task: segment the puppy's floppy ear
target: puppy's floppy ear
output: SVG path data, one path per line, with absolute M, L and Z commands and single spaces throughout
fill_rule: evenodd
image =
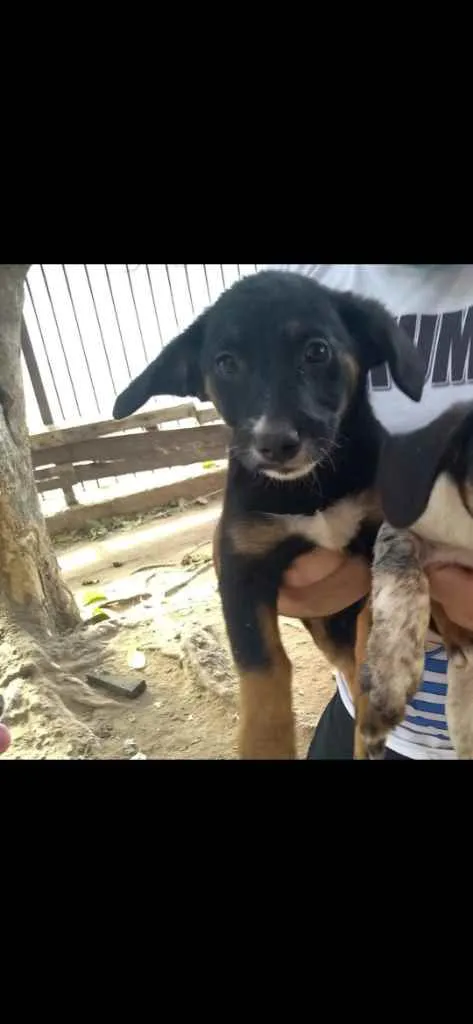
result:
M 448 461 L 453 445 L 462 440 L 462 435 L 473 431 L 473 402 L 465 402 L 451 407 L 429 424 L 414 432 L 386 437 L 381 451 L 378 474 L 378 489 L 384 516 L 393 527 L 403 530 L 412 527 L 425 511 L 438 473 L 448 468 Z
M 130 384 L 116 399 L 113 410 L 114 419 L 120 419 L 130 415 L 147 402 L 152 395 L 194 396 L 206 400 L 205 388 L 200 366 L 200 359 L 205 331 L 206 313 L 204 313 L 181 334 L 166 346 L 155 360 L 138 376 Z
M 337 310 L 347 329 L 358 343 L 366 369 L 370 369 L 385 362 L 389 365 L 394 381 L 402 392 L 415 401 L 419 401 L 422 395 L 425 375 L 423 360 L 408 336 L 398 325 L 396 321 L 380 303 L 347 292 L 337 295 L 336 302 Z

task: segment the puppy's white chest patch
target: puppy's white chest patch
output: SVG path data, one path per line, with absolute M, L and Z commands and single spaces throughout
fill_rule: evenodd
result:
M 301 515 L 288 515 L 274 518 L 283 520 L 288 536 L 302 536 L 315 545 L 331 550 L 344 550 L 357 534 L 363 520 L 373 508 L 373 502 L 368 492 L 364 492 L 359 495 L 342 499 L 322 512 L 317 512 L 313 516 Z
M 409 528 L 417 535 L 432 544 L 453 547 L 473 551 L 473 518 L 466 508 L 460 496 L 457 486 L 450 476 L 444 473 L 436 479 L 425 513 Z

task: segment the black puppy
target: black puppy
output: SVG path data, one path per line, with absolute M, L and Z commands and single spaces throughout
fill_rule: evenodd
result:
M 292 273 L 264 272 L 238 282 L 165 349 L 151 365 L 116 399 L 114 417 L 128 416 L 155 394 L 190 395 L 212 400 L 231 431 L 228 477 L 217 552 L 220 590 L 229 638 L 241 681 L 240 752 L 246 758 L 292 758 L 295 754 L 294 726 L 291 704 L 291 669 L 280 640 L 276 607 L 281 577 L 293 558 L 317 546 L 362 553 L 370 560 L 380 516 L 373 490 L 382 431 L 372 412 L 365 392 L 368 369 L 387 361 L 396 384 L 412 399 L 420 400 L 425 372 L 415 348 L 386 311 L 377 303 L 326 289 L 312 280 Z M 357 616 L 364 602 L 340 614 L 305 623 L 320 648 L 345 674 L 356 692 L 355 644 Z

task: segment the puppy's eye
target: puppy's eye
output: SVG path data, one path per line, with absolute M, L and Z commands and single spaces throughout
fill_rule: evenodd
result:
M 215 360 L 215 366 L 216 370 L 221 377 L 228 378 L 236 377 L 240 371 L 241 365 L 237 358 L 230 353 L 220 353 Z
M 323 339 L 314 339 L 307 342 L 304 352 L 304 361 L 309 364 L 322 363 L 327 362 L 330 357 L 330 348 L 327 342 Z

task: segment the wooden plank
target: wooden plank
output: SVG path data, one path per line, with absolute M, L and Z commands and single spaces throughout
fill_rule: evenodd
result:
M 219 415 L 213 406 L 211 408 L 197 409 L 193 401 L 182 404 L 136 414 L 121 420 L 105 420 L 71 426 L 55 427 L 30 435 L 30 445 L 32 450 L 36 451 L 61 446 L 66 443 L 85 441 L 104 436 L 132 430 L 149 428 L 161 424 L 188 418 L 195 418 L 200 425 L 219 419 Z
M 37 488 L 41 493 L 60 488 L 66 485 L 145 471 L 188 465 L 201 462 L 221 460 L 227 457 L 226 446 L 219 441 L 210 445 L 206 443 L 202 458 L 202 449 L 194 447 L 169 452 L 164 454 L 154 451 L 142 455 L 102 462 L 98 461 L 94 463 L 41 468 L 34 471 Z
M 136 458 L 141 454 L 146 455 L 153 451 L 165 457 L 171 458 L 174 452 L 184 458 L 187 453 L 195 454 L 194 462 L 205 460 L 207 450 L 218 444 L 223 445 L 228 442 L 229 434 L 228 428 L 223 425 L 210 425 L 203 427 L 195 427 L 146 433 L 130 434 L 77 442 L 60 446 L 51 450 L 45 449 L 32 453 L 33 464 L 35 468 L 52 464 L 59 466 L 63 464 L 90 461 L 108 461 L 113 459 Z M 179 465 L 179 461 L 170 464 Z M 161 465 L 167 465 L 166 460 Z
M 196 477 L 171 484 L 110 499 L 95 504 L 81 505 L 63 511 L 45 518 L 50 536 L 81 528 L 92 520 L 100 520 L 122 515 L 131 515 L 158 508 L 178 499 L 192 500 L 224 489 L 226 480 L 226 470 L 219 470 L 203 473 Z

